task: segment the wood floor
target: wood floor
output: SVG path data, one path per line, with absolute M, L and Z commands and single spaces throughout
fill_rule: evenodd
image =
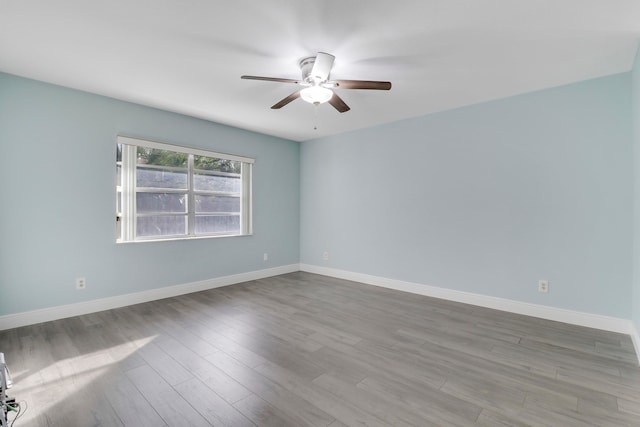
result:
M 500 426 L 640 426 L 640 372 L 629 336 L 578 327 L 460 304 L 304 273 L 295 273 L 144 304 L 0 332 L 0 351 L 4 351 L 15 383 L 9 395 L 28 402 L 28 411 L 14 426 L 223 426 Z

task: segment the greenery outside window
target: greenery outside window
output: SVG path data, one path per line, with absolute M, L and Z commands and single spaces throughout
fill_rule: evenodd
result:
M 251 235 L 251 175 L 254 159 L 120 136 L 117 141 L 117 156 L 116 160 L 117 180 L 116 189 L 117 199 L 116 230 L 117 242 L 123 242 L 193 238 L 202 237 Z

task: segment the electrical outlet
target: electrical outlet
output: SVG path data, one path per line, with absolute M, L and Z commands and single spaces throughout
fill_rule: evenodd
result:
M 548 280 L 539 280 L 538 285 L 538 291 L 544 293 L 548 293 L 549 291 L 549 284 Z
M 76 289 L 79 290 L 84 290 L 86 287 L 86 278 L 82 277 L 80 277 L 76 279 Z
M 263 261 L 266 261 L 264 262 L 268 261 L 268 253 L 264 253 L 263 256 Z
M 324 261 L 328 261 L 329 259 L 329 252 L 325 251 L 324 253 L 323 251 L 322 258 Z

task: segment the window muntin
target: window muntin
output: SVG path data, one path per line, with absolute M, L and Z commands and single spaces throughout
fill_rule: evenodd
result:
M 251 234 L 251 176 L 253 159 L 118 136 L 116 164 L 117 195 L 117 242 L 177 239 L 212 236 L 246 235 Z

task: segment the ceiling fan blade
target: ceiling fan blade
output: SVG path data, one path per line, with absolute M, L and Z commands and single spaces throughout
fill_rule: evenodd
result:
M 278 78 L 270 77 L 254 76 L 244 75 L 240 77 L 243 79 L 255 80 L 268 81 L 284 83 L 294 83 L 299 84 L 302 82 L 299 80 L 292 79 Z
M 332 97 L 328 102 L 337 110 L 341 113 L 343 113 L 350 110 L 350 108 L 335 92 Z
M 335 58 L 334 56 L 323 52 L 318 52 L 315 59 L 311 73 L 310 77 L 319 82 L 323 82 L 328 80 Z
M 277 103 L 272 106 L 271 109 L 279 109 L 281 108 L 300 97 L 300 91 L 297 91 L 286 97 Z
M 346 89 L 358 89 L 381 90 L 391 90 L 391 82 L 381 81 L 350 80 L 336 80 L 332 82 L 337 88 Z

